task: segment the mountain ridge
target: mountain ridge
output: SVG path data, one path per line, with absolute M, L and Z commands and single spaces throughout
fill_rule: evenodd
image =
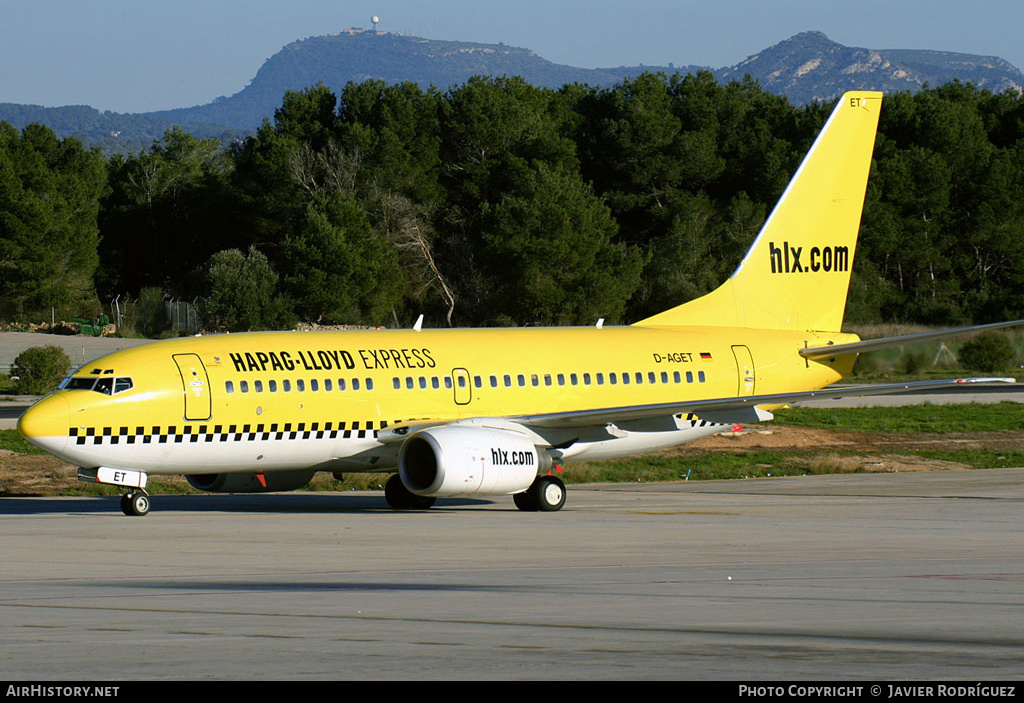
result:
M 376 79 L 391 83 L 410 81 L 444 90 L 462 83 L 475 75 L 518 75 L 536 86 L 556 88 L 572 82 L 607 87 L 647 71 L 684 74 L 709 70 L 720 83 L 752 77 L 767 91 L 787 96 L 794 104 L 831 100 L 850 88 L 889 91 L 911 90 L 961 79 L 993 92 L 1024 89 L 1024 73 L 1002 58 L 931 50 L 899 49 L 880 50 L 843 46 L 817 31 L 802 32 L 764 49 L 731 66 L 716 69 L 704 66 L 627 66 L 587 69 L 552 63 L 525 47 L 434 39 L 351 28 L 341 32 L 293 41 L 267 59 L 242 91 L 196 106 L 133 114 L 102 112 L 88 106 L 43 107 L 0 103 L 0 118 L 20 128 L 32 122 L 45 123 L 61 136 L 76 135 L 111 152 L 144 149 L 174 124 L 201 137 L 216 137 L 227 143 L 273 116 L 287 90 L 300 90 L 322 82 L 337 94 L 348 82 Z
M 914 91 L 927 84 L 940 85 L 957 79 L 997 93 L 1007 90 L 1024 91 L 1024 74 L 1010 63 L 998 57 L 929 50 L 901 49 L 870 49 L 846 46 L 833 41 L 821 31 L 802 32 L 765 49 L 733 66 L 713 72 L 719 81 L 739 80 L 748 74 L 759 81 L 763 88 L 771 92 L 785 95 L 796 104 L 833 99 L 846 90 L 869 89 L 889 92 L 905 90 Z

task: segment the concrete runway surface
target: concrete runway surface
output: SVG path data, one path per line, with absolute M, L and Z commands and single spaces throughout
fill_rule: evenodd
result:
M 381 493 L 155 497 L 153 513 L 144 518 L 124 517 L 115 498 L 0 498 L 0 676 L 10 680 L 261 679 L 504 679 L 967 680 L 1020 679 L 1024 673 L 1024 469 L 913 474 L 869 474 L 718 482 L 570 487 L 568 503 L 561 513 L 519 513 L 510 500 L 442 500 L 430 511 L 399 513 L 386 509 Z

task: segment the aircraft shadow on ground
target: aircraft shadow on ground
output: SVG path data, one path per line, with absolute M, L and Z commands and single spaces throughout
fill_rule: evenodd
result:
M 146 519 L 151 519 L 161 513 L 187 512 L 268 513 L 288 514 L 327 513 L 396 512 L 387 505 L 383 495 L 307 494 L 280 495 L 153 495 L 153 512 Z M 107 496 L 95 497 L 63 497 L 49 498 L 9 496 L 0 498 L 0 515 L 37 514 L 86 514 L 121 513 L 118 497 Z M 429 511 L 435 512 L 453 508 L 483 507 L 496 501 L 462 498 L 440 499 Z M 515 509 L 510 500 L 509 509 Z

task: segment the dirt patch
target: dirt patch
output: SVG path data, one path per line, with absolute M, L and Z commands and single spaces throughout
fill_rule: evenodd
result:
M 47 455 L 24 455 L 5 450 L 0 450 L 0 495 L 54 495 L 78 486 L 77 469 L 54 457 Z
M 811 474 L 880 473 L 893 473 L 943 471 L 965 471 L 974 469 L 969 465 L 960 463 L 917 456 L 896 454 L 866 455 L 813 454 L 804 456 L 796 456 L 791 459 L 792 463 L 805 469 Z
M 740 432 L 728 432 L 705 438 L 667 451 L 679 453 L 696 450 L 711 451 L 787 450 L 806 451 L 817 448 L 850 450 L 860 448 L 876 450 L 910 450 L 933 449 L 945 451 L 987 449 L 1000 450 L 1015 450 L 1024 446 L 1024 432 L 1010 431 L 967 433 L 876 433 L 818 429 L 778 425 L 770 426 L 749 426 Z
M 887 473 L 954 470 L 962 471 L 974 468 L 966 464 L 905 454 L 850 454 L 846 452 L 870 447 L 874 449 L 920 449 L 924 446 L 937 449 L 963 449 L 965 442 L 981 446 L 992 446 L 979 435 L 969 439 L 938 435 L 911 435 L 881 434 L 815 429 L 785 426 L 750 427 L 740 432 L 730 432 L 706 438 L 668 450 L 675 455 L 683 455 L 690 452 L 757 451 L 777 451 L 806 453 L 791 458 L 790 462 L 805 469 L 812 474 Z M 1017 437 L 1013 440 L 1019 448 L 1022 437 Z M 999 433 L 981 433 L 987 436 Z
M 1010 431 L 971 433 L 876 433 L 818 429 L 778 425 L 749 426 L 741 431 L 724 433 L 666 450 L 666 456 L 689 456 L 720 452 L 765 451 L 795 452 L 789 461 L 813 474 L 848 473 L 948 471 L 972 470 L 970 465 L 897 452 L 932 450 L 938 451 L 989 450 L 1004 451 L 1019 450 L 1024 444 L 1024 432 Z
M 87 485 L 77 480 L 78 468 L 49 455 L 41 454 L 25 455 L 6 450 L 0 450 L 0 496 L 43 496 L 64 495 L 81 490 Z M 187 483 L 183 476 L 160 476 L 159 481 L 163 484 L 180 485 L 182 489 L 186 489 Z M 116 487 L 105 486 L 96 488 L 102 492 L 113 495 L 119 491 Z

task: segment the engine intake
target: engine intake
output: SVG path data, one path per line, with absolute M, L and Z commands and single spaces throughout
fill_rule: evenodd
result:
M 423 430 L 409 437 L 402 445 L 399 458 L 399 474 L 404 485 L 412 493 L 423 496 L 501 495 L 521 492 L 532 484 L 537 475 L 549 470 L 553 462 L 549 454 L 524 437 L 508 431 L 476 427 L 445 426 Z

